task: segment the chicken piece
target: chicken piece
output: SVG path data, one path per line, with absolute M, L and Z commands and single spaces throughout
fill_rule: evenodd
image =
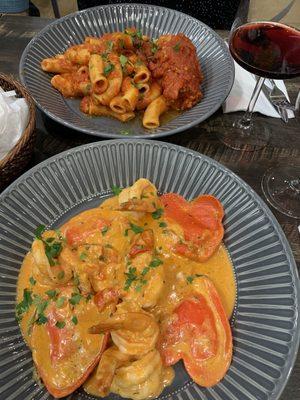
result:
M 119 201 L 119 205 L 121 210 L 149 212 L 149 213 L 153 212 L 158 208 L 157 205 L 158 204 L 157 191 L 156 187 L 149 181 L 146 179 L 142 178 L 138 180 L 131 186 L 122 190 L 118 197 Z
M 161 85 L 163 89 L 163 95 L 171 106 L 175 109 L 179 110 L 183 110 L 191 108 L 203 97 L 199 87 L 203 79 L 194 44 L 183 34 L 181 33 L 177 35 L 161 35 L 157 42 L 158 49 L 153 57 L 149 59 L 149 67 L 155 79 L 161 79 Z
M 114 343 L 122 353 L 133 356 L 139 356 L 148 352 L 155 348 L 159 333 L 159 326 L 152 315 L 142 311 L 136 312 L 118 313 L 118 310 L 112 317 L 104 320 L 89 329 L 89 333 L 96 334 L 111 331 L 111 337 Z

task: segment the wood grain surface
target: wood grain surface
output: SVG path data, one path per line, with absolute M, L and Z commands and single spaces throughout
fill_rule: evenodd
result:
M 298 111 L 296 118 L 291 120 L 286 124 L 278 119 L 256 115 L 255 117 L 268 123 L 272 133 L 269 144 L 262 150 L 255 152 L 240 152 L 228 148 L 218 141 L 215 132 L 222 130 L 224 125 L 238 116 L 238 113 L 230 114 L 223 114 L 221 108 L 205 122 L 189 130 L 167 138 L 165 140 L 197 151 L 211 157 L 232 170 L 245 181 L 263 198 L 260 183 L 262 175 L 268 167 L 280 162 L 300 162 L 300 116 Z M 18 78 L 18 65 L 22 52 L 32 37 L 51 21 L 50 19 L 31 17 L 23 17 L 0 15 L 0 71 Z M 98 138 L 75 132 L 54 122 L 38 111 L 37 116 L 37 127 L 38 135 L 33 157 L 28 168 L 62 151 L 82 144 L 96 141 Z M 291 247 L 299 269 L 300 265 L 300 237 L 297 227 L 300 222 L 284 215 L 271 208 L 286 235 Z M 280 400 L 300 400 L 300 358 L 299 353 L 297 360 L 288 382 L 281 396 Z M 294 101 L 300 88 L 300 78 L 285 82 L 292 101 Z M 224 31 L 217 32 L 224 38 L 228 36 L 228 32 Z

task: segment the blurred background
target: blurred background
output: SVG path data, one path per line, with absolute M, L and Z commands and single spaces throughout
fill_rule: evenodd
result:
M 55 16 L 54 11 L 57 4 L 57 11 L 61 17 L 75 11 L 78 9 L 77 0 L 34 0 L 31 1 L 30 10 L 23 11 L 21 14 L 28 15 L 34 15 L 42 17 L 50 18 Z M 249 11 L 249 16 L 255 20 L 263 20 L 270 16 L 270 10 L 272 10 L 274 15 L 275 15 L 286 6 L 290 2 L 287 0 L 250 0 Z M 300 29 L 300 0 L 297 0 L 289 13 L 283 18 L 282 22 Z M 3 3 L 12 4 L 11 0 L 0 0 L 0 4 Z M 20 0 L 15 3 L 23 3 L 23 0 Z M 105 0 L 98 3 L 106 4 Z

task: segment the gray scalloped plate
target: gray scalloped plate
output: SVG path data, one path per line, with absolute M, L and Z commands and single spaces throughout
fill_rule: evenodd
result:
M 176 367 L 176 377 L 174 383 L 163 392 L 159 399 L 170 397 L 175 400 L 277 400 L 286 383 L 294 363 L 299 343 L 299 294 L 297 269 L 288 243 L 279 225 L 270 211 L 253 190 L 233 173 L 212 159 L 185 148 L 161 142 L 123 139 L 85 145 L 60 154 L 45 161 L 27 172 L 0 195 L 0 395 L 0 399 L 13 400 L 52 399 L 50 395 L 32 379 L 33 365 L 30 351 L 24 343 L 14 316 L 16 281 L 23 257 L 30 248 L 35 229 L 41 222 L 48 227 L 57 227 L 69 218 L 82 210 L 96 206 L 112 194 L 110 187 L 114 185 L 126 187 L 142 176 L 152 180 L 161 192 L 171 191 L 179 193 L 189 200 L 202 193 L 211 193 L 220 199 L 225 209 L 225 243 L 232 259 L 237 281 L 237 301 L 232 326 L 234 342 L 234 352 L 231 367 L 223 380 L 213 388 L 203 389 L 192 382 L 179 363 Z M 93 399 L 82 391 L 77 391 L 67 399 Z M 115 400 L 119 396 L 109 396 Z
M 215 32 L 203 23 L 183 13 L 157 6 L 136 4 L 118 4 L 92 8 L 74 13 L 55 21 L 46 27 L 33 38 L 24 51 L 20 63 L 19 72 L 22 83 L 27 87 L 39 108 L 56 121 L 69 127 L 92 135 L 109 138 L 124 138 L 120 131 L 129 131 L 132 138 L 156 138 L 173 134 L 187 129 L 205 120 L 219 108 L 229 93 L 234 79 L 234 68 L 232 59 L 224 42 Z M 144 33 L 154 38 L 166 33 L 173 33 L 184 32 L 192 41 L 196 47 L 198 55 L 204 75 L 204 80 L 201 86 L 204 96 L 201 102 L 189 110 L 172 119 L 168 117 L 162 119 L 162 125 L 154 131 L 145 130 L 139 118 L 123 123 L 114 119 L 105 117 L 89 117 L 79 111 L 79 99 L 66 99 L 50 85 L 50 75 L 42 71 L 40 67 L 40 60 L 64 52 L 70 45 L 82 43 L 86 36 L 98 36 L 108 32 L 121 31 L 130 26 L 135 26 Z

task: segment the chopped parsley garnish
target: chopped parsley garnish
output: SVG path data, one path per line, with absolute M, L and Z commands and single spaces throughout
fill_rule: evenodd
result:
M 120 63 L 123 68 L 126 64 L 128 60 L 128 58 L 124 55 L 123 54 L 119 56 Z
M 146 268 L 145 266 L 141 273 L 142 276 L 145 276 L 150 270 L 150 266 L 147 266 Z
M 39 325 L 44 324 L 47 322 L 47 318 L 44 314 L 45 309 L 46 309 L 49 304 L 49 301 L 44 299 L 40 296 L 39 295 L 35 295 L 33 300 L 33 304 L 36 306 L 36 310 L 37 318 L 35 322 Z
M 88 294 L 86 298 L 86 302 L 87 302 L 92 299 L 92 294 Z
M 66 242 L 66 238 L 64 237 L 59 229 L 56 229 L 55 232 L 59 239 L 60 240 L 64 243 Z
M 58 257 L 60 253 L 62 250 L 62 243 L 65 239 L 62 237 L 61 232 L 57 230 L 56 233 L 60 241 L 57 241 L 55 237 L 50 237 L 46 239 L 42 239 L 42 234 L 45 230 L 45 225 L 40 225 L 36 228 L 35 233 L 36 240 L 37 239 L 42 240 L 44 244 L 45 248 L 45 253 L 51 266 L 55 265 L 56 262 L 55 262 L 54 258 Z
M 131 134 L 130 131 L 126 130 L 121 130 L 118 132 L 122 135 L 125 135 L 126 136 Z
M 158 45 L 154 42 L 151 42 L 151 51 L 154 55 L 156 53 L 158 49 Z
M 87 254 L 84 252 L 82 252 L 79 256 L 80 260 L 83 261 L 87 258 Z
M 146 285 L 147 281 L 148 280 L 144 280 L 140 279 L 139 283 L 140 282 L 137 286 L 136 284 L 135 290 L 136 292 L 140 292 L 141 291 L 143 286 Z
M 37 325 L 42 325 L 48 322 L 48 321 L 47 317 L 43 314 L 41 314 L 37 319 L 36 321 L 35 321 Z
M 105 67 L 103 72 L 105 76 L 109 75 L 114 69 L 115 68 L 113 64 L 110 63 Z
M 61 280 L 64 278 L 65 274 L 65 272 L 64 271 L 60 271 L 57 276 L 58 279 Z
M 126 282 L 125 280 L 124 290 L 128 291 L 133 282 L 137 280 L 136 269 L 135 267 L 129 267 L 128 272 L 125 272 L 125 276 L 127 277 Z
M 30 284 L 33 286 L 36 284 L 36 280 L 31 276 L 29 279 Z
M 156 268 L 160 265 L 163 264 L 163 261 L 158 258 L 155 258 L 150 262 L 149 267 L 152 268 Z
M 63 307 L 66 299 L 66 297 L 62 296 L 63 297 L 59 297 L 56 301 L 56 306 L 59 308 Z
M 110 52 L 111 51 L 113 50 L 114 43 L 111 41 L 107 41 L 106 44 L 106 46 Z
M 102 228 L 101 232 L 103 236 L 106 234 L 109 228 L 110 227 L 106 226 Z
M 49 303 L 49 302 L 38 295 L 32 295 L 31 291 L 25 288 L 23 294 L 23 299 L 16 307 L 16 317 L 19 322 L 22 318 L 24 313 L 28 311 L 31 305 L 35 305 L 36 309 L 28 324 L 28 332 L 30 332 L 33 324 L 36 323 L 39 325 L 43 324 L 47 322 L 47 318 L 44 314 L 44 312 Z
M 32 291 L 28 290 L 30 289 L 25 288 L 23 292 L 23 300 L 19 303 L 17 304 L 16 309 L 16 316 L 18 321 L 20 321 L 22 318 L 24 313 L 28 311 L 33 302 L 32 295 Z
M 127 292 L 133 283 L 137 284 L 135 285 L 135 291 L 139 292 L 141 291 L 143 286 L 147 284 L 147 279 L 146 281 L 145 277 L 150 270 L 153 269 L 157 268 L 159 265 L 163 264 L 163 261 L 157 258 L 155 258 L 150 262 L 149 266 L 144 267 L 140 275 L 137 275 L 137 271 L 136 267 L 134 267 L 130 266 L 128 270 L 125 274 L 127 278 L 125 282 L 124 288 Z
M 190 284 L 192 283 L 195 278 L 200 277 L 205 275 L 199 274 L 192 274 L 194 275 L 187 276 L 186 279 L 187 283 Z
M 49 261 L 50 266 L 54 266 L 56 263 L 57 262 L 53 259 L 57 258 L 60 253 L 62 249 L 62 243 L 58 242 L 52 242 L 50 245 L 48 242 L 44 241 L 45 247 L 45 253 Z
M 42 240 L 44 244 L 45 248 L 45 253 L 49 261 L 50 266 L 54 266 L 56 262 L 55 262 L 54 258 L 58 257 L 62 249 L 62 243 L 65 239 L 61 235 L 60 231 L 56 231 L 60 241 L 56 241 L 55 237 L 50 237 L 46 239 L 42 239 L 42 234 L 45 230 L 45 225 L 40 225 L 36 228 L 35 235 L 36 239 Z
M 80 300 L 82 299 L 82 295 L 79 293 L 72 293 L 72 297 L 69 300 L 70 304 L 75 305 L 79 304 Z
M 57 328 L 62 329 L 65 327 L 66 323 L 63 321 L 57 321 L 55 325 Z
M 145 230 L 143 228 L 139 226 L 132 223 L 130 223 L 130 229 L 136 234 L 141 233 Z
M 161 218 L 162 215 L 164 211 L 162 208 L 159 208 L 155 211 L 151 213 L 153 214 L 151 214 L 153 219 L 157 219 Z
M 118 196 L 122 191 L 122 189 L 121 188 L 116 186 L 112 186 L 112 191 L 115 196 Z
M 130 223 L 130 228 L 126 229 L 124 235 L 127 236 L 128 236 L 129 229 L 130 230 L 131 230 L 136 234 L 142 233 L 144 230 L 144 228 L 139 226 L 132 223 Z
M 139 59 L 135 62 L 135 66 L 141 66 L 146 65 Z M 138 88 L 138 84 L 136 84 L 137 86 Z
M 79 286 L 80 280 L 79 282 L 79 277 L 76 273 L 76 275 L 74 275 L 73 280 L 73 282 L 75 286 Z
M 53 299 L 57 297 L 58 293 L 55 289 L 51 290 L 46 291 L 47 296 L 51 299 Z
M 163 228 L 167 227 L 167 224 L 164 222 L 160 222 L 159 225 L 159 227 Z
M 78 318 L 74 315 L 71 320 L 74 325 L 77 325 L 78 323 Z
M 143 35 L 142 32 L 138 31 L 136 31 L 136 36 L 140 39 L 142 39 Z
M 43 232 L 44 232 L 46 228 L 45 225 L 42 224 L 38 226 L 35 231 L 35 237 L 38 239 L 42 240 L 42 236 L 41 236 Z
M 173 50 L 176 52 L 179 52 L 180 48 L 180 43 L 178 42 L 177 44 L 173 46 Z

